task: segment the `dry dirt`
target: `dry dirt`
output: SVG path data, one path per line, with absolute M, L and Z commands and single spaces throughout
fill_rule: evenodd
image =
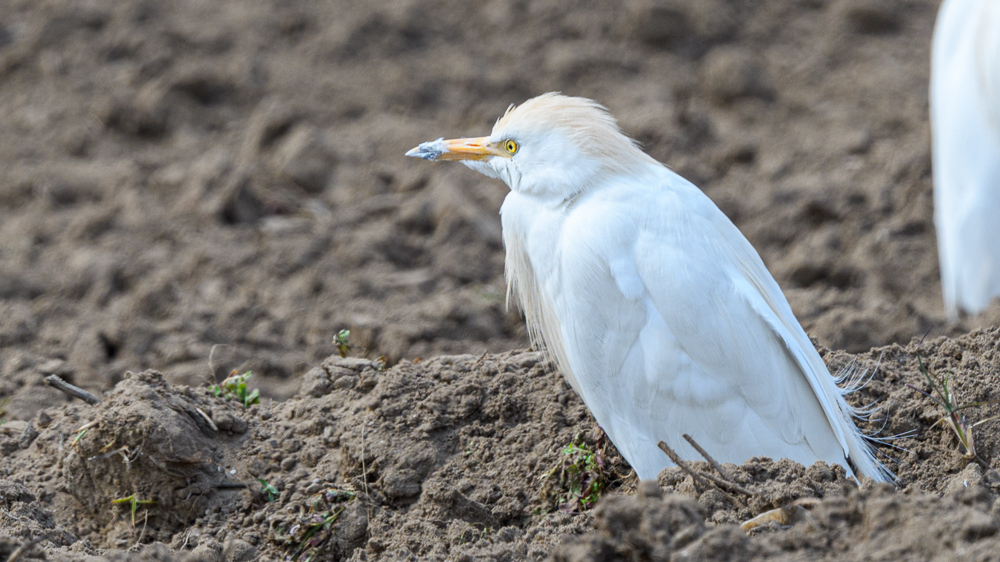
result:
M 655 560 L 672 558 L 995 559 L 1000 551 L 1000 422 L 988 421 L 973 430 L 981 462 L 968 462 L 935 403 L 909 386 L 928 392 L 917 357 L 940 377 L 950 372 L 959 404 L 1000 399 L 1000 330 L 1000 304 L 977 317 L 948 322 L 942 309 L 932 217 L 927 96 L 929 45 L 937 3 L 933 0 L 631 0 L 620 2 L 543 0 L 314 2 L 6 0 L 0 4 L 0 464 L 0 558 L 253 560 L 258 558 Z M 728 471 L 751 495 L 696 483 L 678 468 L 665 470 L 657 487 L 638 483 L 556 371 L 528 346 L 521 318 L 505 309 L 498 208 L 507 188 L 460 167 L 406 160 L 402 152 L 426 139 L 484 133 L 509 104 L 552 89 L 603 101 L 650 153 L 702 187 L 757 246 L 808 332 L 824 347 L 830 368 L 879 365 L 870 384 L 850 399 L 883 406 L 866 425 L 879 435 L 911 435 L 881 449 L 900 480 L 899 489 L 847 483 L 839 469 L 756 459 Z M 591 450 L 610 491 L 594 510 L 568 484 L 581 450 Z M 208 390 L 234 369 L 251 370 L 264 401 L 248 408 Z M 785 525 L 771 523 L 746 535 L 733 524 L 801 498 L 817 498 Z M 97 406 L 74 401 L 42 382 L 52 373 L 103 397 Z M 340 359 L 332 337 L 350 328 L 353 359 Z M 993 404 L 964 410 L 972 423 L 1000 413 Z

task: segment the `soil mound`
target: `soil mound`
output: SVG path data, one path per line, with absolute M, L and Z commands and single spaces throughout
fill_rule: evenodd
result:
M 0 474 L 0 506 L 12 517 L 0 519 L 0 547 L 9 551 L 35 538 L 52 557 L 141 555 L 161 560 L 340 559 L 542 559 L 575 560 L 696 558 L 809 558 L 890 559 L 928 552 L 940 556 L 993 551 L 1000 522 L 1000 475 L 995 468 L 999 421 L 973 425 L 1000 413 L 997 403 L 967 408 L 965 413 L 980 461 L 967 459 L 948 424 L 937 423 L 945 413 L 917 362 L 923 361 L 932 377 L 952 372 L 948 385 L 957 406 L 995 400 L 1000 383 L 1000 328 L 958 338 L 877 349 L 863 355 L 824 353 L 830 366 L 871 369 L 869 383 L 849 397 L 857 405 L 875 401 L 882 407 L 863 423 L 883 437 L 903 427 L 912 432 L 879 450 L 900 479 L 899 489 L 850 481 L 841 467 L 757 458 L 740 465 L 724 465 L 726 485 L 696 480 L 681 468 L 666 468 L 656 481 L 638 485 L 624 461 L 605 439 L 577 397 L 539 352 L 450 356 L 386 367 L 380 361 L 334 356 L 308 371 L 297 394 L 287 401 L 244 405 L 240 400 L 207 387 L 170 386 L 156 371 L 129 374 L 99 404 L 45 409 L 30 421 L 0 425 L 0 445 L 8 456 Z M 787 514 L 745 533 L 737 525 L 778 508 Z M 712 472 L 707 462 L 693 462 L 695 470 Z
M 758 527 L 749 535 L 734 524 L 705 525 L 704 504 L 680 495 L 660 497 L 658 488 L 635 497 L 615 496 L 603 501 L 594 512 L 595 531 L 582 537 L 569 540 L 555 549 L 552 560 L 569 562 L 628 560 L 898 560 L 960 558 L 966 560 L 990 560 L 1000 547 L 1000 510 L 994 493 L 975 483 L 942 497 L 924 493 L 902 495 L 884 484 L 860 490 L 852 484 L 841 488 L 841 493 L 798 507 L 785 526 L 775 522 L 766 527 Z

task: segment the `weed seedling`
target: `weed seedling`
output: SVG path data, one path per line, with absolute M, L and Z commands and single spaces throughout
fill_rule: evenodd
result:
M 931 374 L 924 365 L 921 357 L 917 355 L 919 368 L 930 386 L 933 394 L 926 392 L 911 385 L 907 385 L 912 389 L 928 397 L 945 411 L 945 416 L 935 423 L 947 422 L 955 434 L 964 450 L 963 456 L 970 460 L 975 460 L 986 467 L 985 462 L 977 455 L 973 435 L 973 429 L 979 425 L 995 418 L 988 418 L 972 424 L 965 417 L 964 410 L 982 406 L 997 402 L 997 400 L 964 404 L 958 404 L 952 384 L 952 372 L 948 372 L 943 379 Z
M 71 444 L 72 447 L 75 448 L 80 440 L 84 437 L 89 430 L 87 429 L 83 429 L 85 430 L 80 431 L 77 435 L 73 440 Z
M 562 449 L 562 457 L 559 463 L 541 477 L 543 484 L 540 497 L 547 505 L 540 513 L 555 509 L 573 513 L 585 511 L 593 507 L 607 486 L 612 475 L 607 471 L 604 455 L 596 448 L 590 448 L 578 435 L 573 441 Z
M 278 543 L 287 547 L 288 551 L 285 559 L 297 562 L 303 562 L 321 559 L 327 543 L 333 534 L 332 530 L 340 515 L 346 508 L 346 503 L 355 499 L 355 492 L 330 487 L 310 497 L 308 512 L 299 516 L 297 521 L 285 533 L 283 529 L 273 537 Z
M 134 493 L 127 497 L 111 500 L 111 504 L 125 504 L 130 506 L 132 525 L 135 526 L 135 517 L 137 509 L 141 505 L 150 505 L 155 504 L 155 500 L 140 500 L 137 493 Z
M 328 537 L 316 537 L 317 533 L 328 530 L 346 508 L 342 508 L 332 513 L 313 515 L 311 522 L 305 525 L 303 534 L 296 551 L 296 557 L 309 549 L 318 547 L 324 543 Z M 319 551 L 310 553 L 309 560 L 313 559 L 313 555 Z
M 353 346 L 349 343 L 350 330 L 341 329 L 333 339 L 333 343 L 337 348 L 340 355 L 343 358 L 347 357 L 350 350 Z
M 260 403 L 260 394 L 258 388 L 248 392 L 247 382 L 252 376 L 252 372 L 248 371 L 241 375 L 235 370 L 219 385 L 210 385 L 209 390 L 217 397 L 222 396 L 229 399 L 237 399 L 246 409 L 251 405 Z
M 487 537 L 493 532 L 493 528 L 481 523 L 473 523 L 459 536 L 458 544 L 469 544 Z
M 266 480 L 258 478 L 259 482 L 263 485 L 261 491 L 267 496 L 267 500 L 269 503 L 274 501 L 278 497 L 279 493 L 276 487 L 266 481 Z

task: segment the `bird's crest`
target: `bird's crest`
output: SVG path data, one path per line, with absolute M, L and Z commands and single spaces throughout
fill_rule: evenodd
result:
M 511 105 L 493 128 L 494 135 L 501 133 L 517 138 L 518 133 L 554 129 L 563 132 L 569 140 L 575 143 L 586 153 L 596 158 L 607 160 L 611 168 L 626 170 L 640 162 L 647 162 L 653 159 L 638 148 L 636 143 L 623 133 L 616 120 L 608 111 L 606 107 L 590 99 L 579 97 L 566 96 L 558 92 L 550 92 L 528 100 L 519 105 Z

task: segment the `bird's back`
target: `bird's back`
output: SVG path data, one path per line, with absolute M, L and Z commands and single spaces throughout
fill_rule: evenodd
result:
M 758 255 L 738 230 L 700 190 L 660 165 L 653 165 L 645 176 L 609 181 L 562 206 L 542 209 L 520 194 L 510 193 L 502 211 L 508 258 L 522 262 L 507 270 L 522 301 L 529 301 L 528 322 L 554 353 L 563 371 L 640 478 L 654 478 L 670 461 L 655 445 L 662 439 L 687 458 L 701 458 L 680 436 L 687 432 L 721 461 L 740 463 L 757 455 L 792 459 L 807 465 L 819 459 L 844 465 L 846 451 L 862 474 L 884 480 L 885 476 L 851 421 L 849 408 Z

